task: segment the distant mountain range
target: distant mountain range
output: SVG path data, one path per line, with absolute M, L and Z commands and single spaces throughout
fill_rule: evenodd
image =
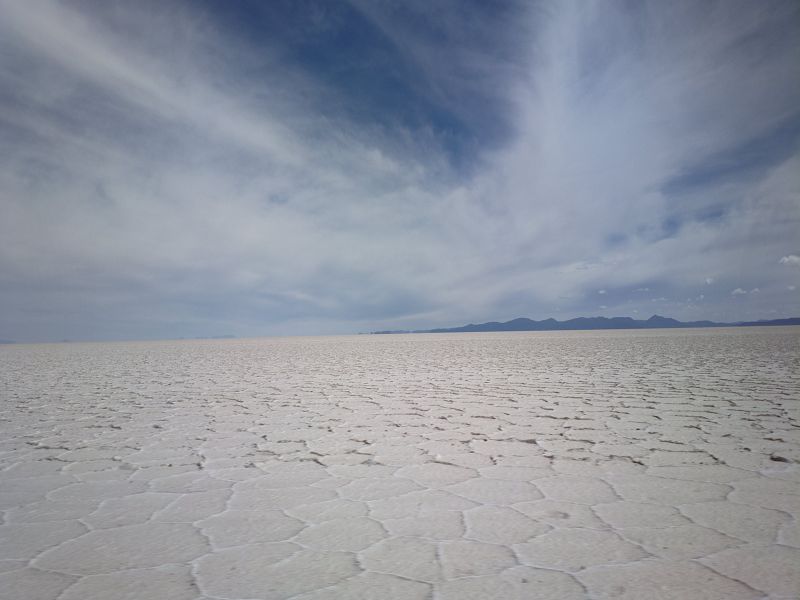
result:
M 653 329 L 676 328 L 727 327 L 763 326 L 800 325 L 800 317 L 768 320 L 727 323 L 720 323 L 709 321 L 682 322 L 672 318 L 655 315 L 646 320 L 637 320 L 630 317 L 581 317 L 560 321 L 551 318 L 540 321 L 523 318 L 519 318 L 504 322 L 490 322 L 479 324 L 470 324 L 459 327 L 408 331 L 404 330 L 376 331 L 371 333 L 378 334 L 425 333 L 487 332 L 518 331 L 598 330 L 615 329 Z

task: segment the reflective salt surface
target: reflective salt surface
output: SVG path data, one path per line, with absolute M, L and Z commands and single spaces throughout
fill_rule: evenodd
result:
M 402 599 L 741 598 L 797 598 L 800 594 L 800 328 L 369 336 L 94 344 L 0 346 L 0 599 L 79 600 L 129 598 L 211 599 L 324 598 Z

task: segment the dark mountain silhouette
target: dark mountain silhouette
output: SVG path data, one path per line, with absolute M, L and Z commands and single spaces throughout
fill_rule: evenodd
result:
M 459 327 L 408 331 L 397 330 L 377 331 L 373 334 L 424 333 L 488 332 L 515 331 L 543 331 L 576 330 L 688 328 L 717 327 L 765 326 L 800 325 L 800 318 L 795 318 L 729 323 L 719 323 L 706 320 L 700 321 L 682 322 L 675 319 L 654 314 L 648 320 L 636 320 L 630 317 L 581 317 L 560 321 L 550 318 L 538 322 L 527 318 L 518 318 L 505 322 L 490 322 L 479 324 L 470 324 Z

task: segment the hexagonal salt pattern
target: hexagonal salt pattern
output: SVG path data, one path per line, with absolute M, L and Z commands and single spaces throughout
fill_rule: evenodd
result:
M 539 599 L 787 599 L 800 597 L 800 379 L 797 328 L 720 330 L 377 336 L 0 347 L 0 600 L 108 600 L 166 598 L 179 600 L 332 599 L 386 600 Z

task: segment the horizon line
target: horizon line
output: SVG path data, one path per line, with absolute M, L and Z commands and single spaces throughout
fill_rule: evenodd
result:
M 111 343 L 130 342 L 208 341 L 242 340 L 268 338 L 319 337 L 331 337 L 369 335 L 394 334 L 448 333 L 524 333 L 524 330 L 466 332 L 462 331 L 449 331 L 466 327 L 486 325 L 491 323 L 504 324 L 519 320 L 525 320 L 537 323 L 552 321 L 564 323 L 580 319 L 603 319 L 607 320 L 622 319 L 645 322 L 655 317 L 673 320 L 683 324 L 709 322 L 717 327 L 689 327 L 694 329 L 736 327 L 740 327 L 745 323 L 757 324 L 785 320 L 800 319 L 798 316 L 778 317 L 769 319 L 745 320 L 730 322 L 719 322 L 708 319 L 699 319 L 692 321 L 683 321 L 655 313 L 647 318 L 639 319 L 628 316 L 578 316 L 560 320 L 550 317 L 538 320 L 527 317 L 515 317 L 506 321 L 496 320 L 458 325 L 447 327 L 443 326 L 426 329 L 404 329 L 365 331 L 342 333 L 315 333 L 246 335 L 224 334 L 169 337 L 101 339 L 97 338 L 81 339 L 73 339 L 65 338 L 57 340 L 23 341 L 0 338 L 0 347 L 9 346 L 48 344 Z M 571 329 L 565 331 L 611 331 L 615 328 L 608 329 Z M 670 329 L 670 327 L 658 328 L 642 328 L 632 327 L 629 329 Z M 798 326 L 792 324 L 771 326 Z

